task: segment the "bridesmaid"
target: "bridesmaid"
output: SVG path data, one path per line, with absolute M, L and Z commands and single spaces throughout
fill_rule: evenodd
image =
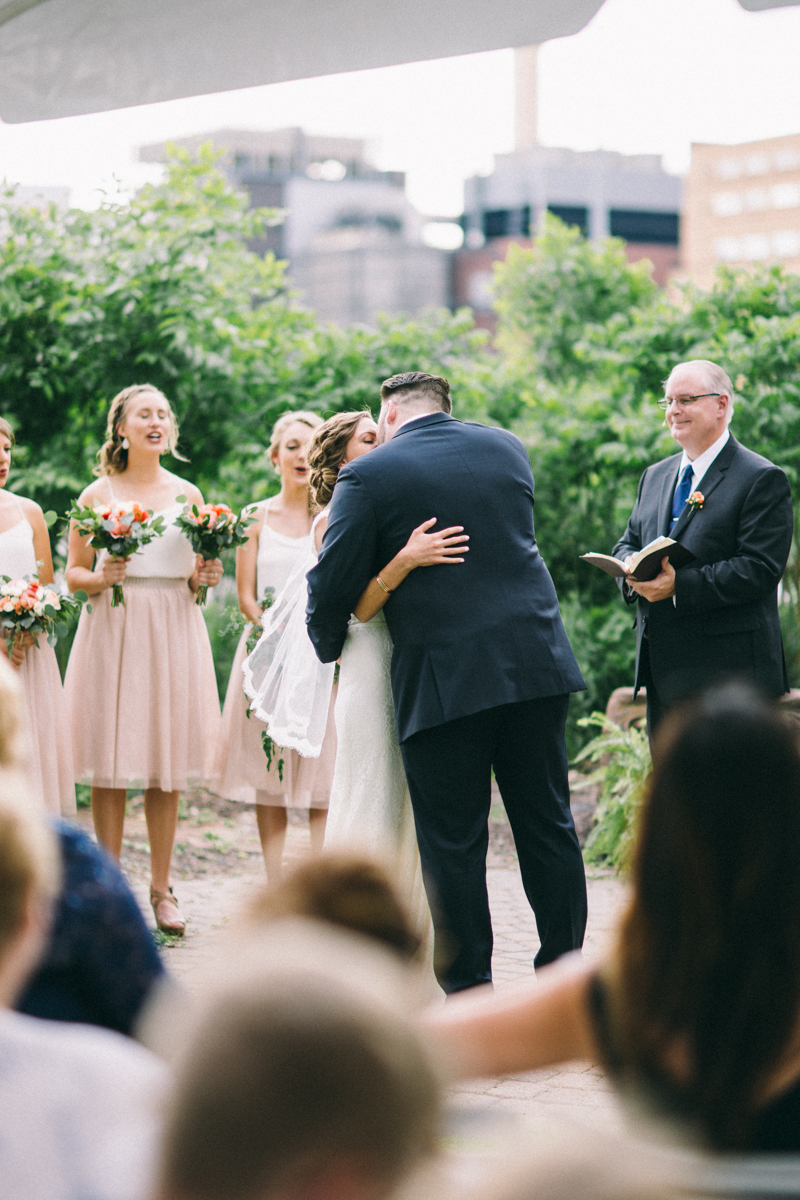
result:
M 28 769 L 33 784 L 50 814 L 70 816 L 76 812 L 73 761 L 68 714 L 55 653 L 42 636 L 35 648 L 30 633 L 10 653 L 4 630 L 0 648 L 20 674 L 25 701 L 25 720 L 28 740 Z M 41 508 L 33 501 L 5 491 L 11 464 L 14 436 L 10 424 L 0 417 L 0 577 L 37 576 L 42 584 L 52 584 L 54 579 L 49 536 Z
M 97 840 L 118 859 L 121 853 L 127 788 L 143 788 L 151 859 L 151 901 L 159 930 L 182 935 L 186 926 L 169 883 L 180 791 L 208 782 L 219 729 L 220 715 L 211 648 L 203 616 L 193 597 L 199 585 L 216 586 L 222 575 L 221 561 L 196 559 L 188 539 L 173 525 L 182 508 L 179 495 L 198 505 L 204 503 L 198 488 L 160 466 L 160 456 L 170 451 L 176 458 L 177 424 L 167 399 L 151 385 L 128 387 L 114 398 L 109 409 L 106 441 L 99 454 L 98 480 L 84 490 L 79 503 L 135 502 L 165 518 L 166 532 L 127 560 L 113 561 L 102 551 L 97 556 L 73 527 L 70 532 L 66 579 L 71 590 L 84 589 L 92 599 L 93 613 L 82 612 L 66 673 L 65 688 L 71 711 L 77 779 L 90 781 L 92 811 Z M 124 581 L 125 606 L 111 607 L 111 585 Z
M 253 625 L 260 624 L 264 591 L 270 587 L 277 596 L 299 558 L 309 555 L 312 518 L 306 449 L 313 432 L 323 422 L 315 413 L 289 412 L 280 418 L 273 429 L 268 454 L 281 480 L 280 494 L 250 507 L 258 519 L 250 527 L 248 542 L 237 551 L 236 578 L 240 611 L 248 622 L 234 659 L 223 712 L 223 734 L 215 773 L 220 794 L 233 801 L 255 803 L 258 828 L 269 883 L 276 884 L 280 879 L 289 808 L 308 808 L 312 851 L 320 852 L 324 840 L 326 816 L 336 750 L 332 706 L 320 758 L 303 758 L 294 751 L 280 751 L 269 765 L 260 739 L 264 726 L 256 717 L 247 718 L 248 703 L 244 694 L 241 665 L 246 655 L 246 641 Z M 278 758 L 283 760 L 281 781 Z

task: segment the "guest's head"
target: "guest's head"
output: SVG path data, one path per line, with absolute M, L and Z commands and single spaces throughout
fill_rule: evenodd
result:
M 761 1090 L 796 1032 L 800 1013 L 800 770 L 797 727 L 747 686 L 733 684 L 706 693 L 672 712 L 659 728 L 653 751 L 653 772 L 642 812 L 634 862 L 634 897 L 621 929 L 617 966 L 619 987 L 614 990 L 622 1044 L 630 1048 L 631 1060 L 649 1066 L 656 1075 L 668 1065 L 673 1075 L 684 1076 L 686 1098 L 712 1144 L 722 1148 L 746 1144 L 748 1120 L 761 1098 Z
M 378 441 L 378 428 L 368 411 L 338 413 L 320 425 L 315 431 L 308 448 L 308 462 L 311 474 L 311 490 L 316 506 L 321 509 L 330 502 L 340 468 L 373 449 Z
M 216 1002 L 198 1029 L 179 1073 L 163 1151 L 161 1200 L 382 1200 L 433 1147 L 439 1108 L 438 1085 L 414 1032 L 406 1022 L 341 985 L 304 975 L 260 980 Z
M 676 364 L 664 385 L 664 396 L 670 402 L 666 410 L 666 422 L 673 437 L 693 460 L 722 436 L 733 415 L 734 391 L 730 378 L 719 365 L 709 360 L 699 359 Z
M 15 794 L 10 803 L 3 794 L 3 779 L 0 775 L 0 1005 L 8 1007 L 12 1004 L 33 970 L 43 950 L 52 906 L 60 884 L 60 871 L 57 847 L 54 836 L 43 818 L 23 811 Z
M 381 390 L 381 410 L 378 423 L 379 441 L 383 442 L 392 437 L 401 424 L 412 418 L 440 411 L 449 414 L 452 410 L 449 382 L 445 378 L 420 372 L 407 372 L 390 377 L 382 383 Z
M 162 392 L 150 384 L 140 384 L 123 389 L 112 399 L 107 418 L 106 439 L 98 454 L 98 465 L 95 469 L 96 474 L 104 476 L 122 473 L 127 469 L 131 447 L 138 453 L 161 455 L 168 452 L 177 458 L 182 458 L 177 449 L 179 433 L 177 420 L 168 400 Z
M 409 961 L 419 948 L 420 940 L 413 930 L 409 917 L 386 871 L 378 864 L 362 856 L 341 853 L 320 855 L 300 865 L 276 888 L 264 891 L 252 905 L 251 915 L 257 922 L 287 917 L 303 917 L 324 922 L 376 940 Z

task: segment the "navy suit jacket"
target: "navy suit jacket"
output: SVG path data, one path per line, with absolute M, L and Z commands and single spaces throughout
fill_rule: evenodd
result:
M 500 705 L 576 691 L 585 687 L 561 621 L 555 588 L 535 542 L 533 519 L 533 479 L 527 453 L 521 442 L 506 430 L 458 421 L 439 411 L 400 428 L 391 440 L 340 470 L 317 565 L 309 573 L 308 629 L 319 658 L 326 663 L 340 657 L 351 613 L 366 585 L 406 543 L 414 527 L 435 516 L 439 528 L 462 524 L 471 538 L 465 563 L 416 568 L 390 597 L 383 611 L 394 643 L 391 674 L 400 741 L 421 730 Z
M 724 674 L 745 674 L 774 696 L 788 690 L 777 602 L 777 588 L 786 566 L 792 540 L 793 511 L 790 487 L 784 471 L 767 460 L 743 447 L 731 436 L 698 486 L 705 499 L 702 508 L 685 507 L 671 535 L 696 555 L 696 561 L 676 571 L 675 597 L 652 604 L 638 597 L 637 629 L 636 689 L 648 683 L 642 669 L 642 639 L 646 635 L 652 684 L 664 695 Z M 682 455 L 678 454 L 648 467 L 641 478 L 637 500 L 625 534 L 613 550 L 618 558 L 634 552 L 660 535 L 669 534 L 672 501 Z M 623 588 L 627 602 L 637 603 Z

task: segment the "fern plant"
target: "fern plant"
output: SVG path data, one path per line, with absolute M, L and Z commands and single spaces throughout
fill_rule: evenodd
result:
M 585 780 L 583 786 L 600 785 L 595 824 L 583 850 L 586 862 L 610 865 L 619 871 L 627 867 L 645 783 L 652 767 L 647 732 L 633 724 L 626 730 L 598 711 L 578 722 L 579 726 L 600 728 L 600 733 L 585 746 L 574 761 L 589 764 L 596 768 Z

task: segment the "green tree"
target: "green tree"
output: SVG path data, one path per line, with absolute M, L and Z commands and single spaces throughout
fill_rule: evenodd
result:
M 0 213 L 6 236 L 0 250 L 0 391 L 3 412 L 11 418 L 28 453 L 12 485 L 63 511 L 68 498 L 85 484 L 102 436 L 108 403 L 118 389 L 145 380 L 166 391 L 182 426 L 180 449 L 191 461 L 190 473 L 205 487 L 215 479 L 220 460 L 236 444 L 239 413 L 249 414 L 265 396 L 279 396 L 293 367 L 285 346 L 298 340 L 313 323 L 286 291 L 283 263 L 251 253 L 246 244 L 273 216 L 268 210 L 247 212 L 245 198 L 227 187 L 208 148 L 194 162 L 183 152 L 174 151 L 163 186 L 147 186 L 131 204 L 107 203 L 95 212 L 20 209 L 6 202 Z
M 673 300 L 648 282 L 643 264 L 628 265 L 618 242 L 591 244 L 550 219 L 531 250 L 516 249 L 497 269 L 496 284 L 505 385 L 522 403 L 511 425 L 529 447 L 536 483 L 536 534 L 558 590 L 566 622 L 590 689 L 573 704 L 574 716 L 604 707 L 611 688 L 632 682 L 633 634 L 612 580 L 581 562 L 578 556 L 587 549 L 609 550 L 624 530 L 644 466 L 676 451 L 655 402 L 673 365 L 688 358 L 713 358 L 729 371 L 737 390 L 733 432 L 745 445 L 784 467 L 797 494 L 800 456 L 800 278 L 775 267 L 750 273 L 721 270 L 710 293 L 684 286 Z M 800 554 L 794 549 L 785 581 L 795 603 L 784 611 L 789 646 L 799 651 Z M 573 747 L 580 735 L 572 726 Z

